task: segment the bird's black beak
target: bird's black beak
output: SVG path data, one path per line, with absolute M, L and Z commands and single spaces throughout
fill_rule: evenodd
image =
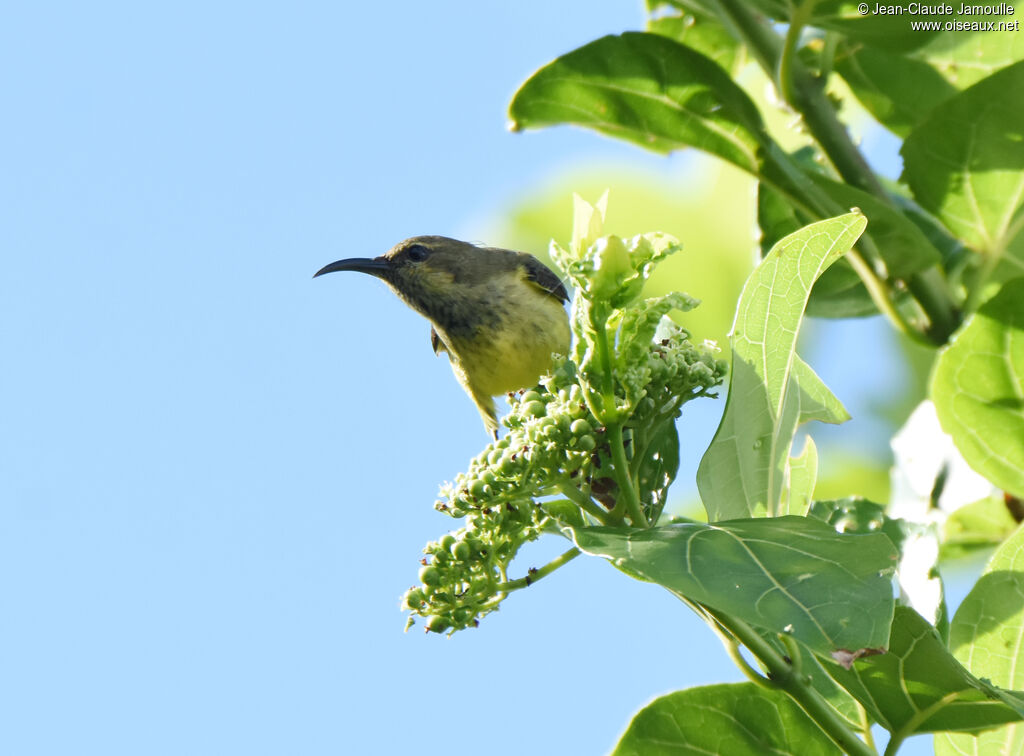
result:
M 329 273 L 340 271 L 357 271 L 380 277 L 383 272 L 391 268 L 390 262 L 383 257 L 375 258 L 350 258 L 337 261 L 326 265 L 314 274 L 313 278 Z

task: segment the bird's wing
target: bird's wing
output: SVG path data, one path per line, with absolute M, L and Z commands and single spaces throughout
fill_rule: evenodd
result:
M 432 349 L 435 355 L 437 355 L 442 351 L 447 352 L 447 349 L 432 325 L 430 333 L 430 340 Z
M 525 269 L 527 279 L 533 282 L 555 297 L 563 303 L 568 300 L 568 294 L 562 282 L 555 273 L 542 263 L 531 255 L 522 253 L 521 259 Z

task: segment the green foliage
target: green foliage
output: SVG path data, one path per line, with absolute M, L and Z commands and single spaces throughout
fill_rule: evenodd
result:
M 1013 693 L 998 688 L 968 672 L 952 655 L 934 627 L 908 607 L 897 607 L 893 621 L 888 653 L 869 656 L 855 661 L 850 670 L 835 669 L 833 675 L 866 709 L 872 718 L 887 729 L 904 737 L 918 733 L 948 730 L 977 731 L 1024 718 L 1024 693 Z
M 797 753 L 807 756 L 831 756 L 840 752 L 804 712 L 790 699 L 781 693 L 768 691 L 751 683 L 697 687 L 663 696 L 650 703 L 635 716 L 613 752 L 613 756 L 678 756 L 682 754 L 728 754 L 732 756 L 761 756 L 768 753 Z
M 943 351 L 937 363 L 930 391 L 943 427 L 951 436 L 967 462 L 1002 489 L 1018 496 L 1024 496 L 1024 277 L 1008 282 L 973 315 L 952 344 Z
M 827 658 L 840 651 L 854 652 L 886 645 L 893 606 L 891 580 L 896 553 L 890 540 L 882 534 L 845 535 L 814 519 L 802 517 L 775 518 L 698 523 L 681 523 L 639 530 L 616 528 L 580 528 L 573 531 L 576 544 L 585 553 L 606 557 L 620 570 L 646 581 L 657 583 L 683 598 L 730 615 L 763 630 L 788 635 Z
M 913 734 L 937 731 L 939 752 L 1018 752 L 1024 743 L 1024 557 L 1024 537 L 1016 526 L 1024 484 L 1024 155 L 1024 38 L 941 30 L 954 16 L 928 14 L 941 27 L 919 32 L 903 14 L 862 14 L 850 0 L 648 0 L 649 30 L 601 38 L 549 62 L 524 83 L 509 106 L 514 129 L 573 123 L 660 153 L 693 147 L 746 172 L 756 181 L 761 260 L 739 295 L 731 337 L 729 390 L 719 429 L 702 459 L 696 479 L 709 522 L 665 521 L 664 509 L 681 461 L 677 419 L 684 402 L 713 394 L 726 372 L 712 345 L 696 346 L 673 319 L 698 304 L 690 295 L 651 287 L 652 274 L 680 249 L 668 234 L 606 235 L 606 198 L 591 206 L 577 199 L 571 243 L 549 247 L 553 263 L 571 287 L 573 344 L 538 386 L 512 397 L 506 436 L 488 446 L 442 493 L 436 508 L 464 522 L 431 545 L 404 606 L 432 631 L 450 633 L 474 626 L 505 599 L 582 554 L 601 557 L 635 578 L 660 584 L 705 620 L 751 683 L 690 689 L 656 699 L 633 719 L 615 753 L 875 753 L 871 725 L 889 730 L 888 756 Z M 809 435 L 795 451 L 794 437 L 807 420 L 838 423 L 849 417 L 841 403 L 796 351 L 804 316 L 847 317 L 877 313 L 937 358 L 929 391 L 942 424 L 968 464 L 1006 495 L 949 504 L 950 457 L 900 472 L 887 505 L 867 500 L 855 470 L 844 470 L 862 495 L 836 500 L 816 496 L 819 450 Z M 879 122 L 904 138 L 901 182 L 875 176 L 842 123 L 837 92 L 852 92 Z M 1004 542 L 948 628 L 936 560 Z M 786 107 L 799 114 L 799 138 L 781 134 L 763 99 L 745 90 L 745 60 L 756 61 Z M 568 538 L 572 547 L 547 565 L 510 579 L 511 563 L 524 543 L 545 535 Z M 894 572 L 904 593 L 917 580 L 933 600 L 924 617 L 892 597 Z M 695 253 L 714 262 L 713 248 Z
M 1019 529 L 994 554 L 984 573 L 958 610 L 951 625 L 950 645 L 956 658 L 974 674 L 995 684 L 1019 690 L 1024 689 L 1024 568 L 1024 529 Z M 936 737 L 936 752 L 943 755 L 961 753 L 1020 753 L 1024 747 L 1024 725 L 1017 723 L 974 736 L 966 735 L 944 735 Z
M 846 410 L 795 352 L 802 315 L 813 284 L 822 271 L 850 249 L 865 228 L 865 219 L 857 213 L 807 226 L 777 243 L 748 281 L 740 298 L 731 344 L 733 357 L 729 396 L 720 428 L 701 462 L 697 482 L 710 520 L 779 513 L 789 471 L 787 463 L 793 435 L 799 423 L 814 419 L 834 423 L 849 419 Z

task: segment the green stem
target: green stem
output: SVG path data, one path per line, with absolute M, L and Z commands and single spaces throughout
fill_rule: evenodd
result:
M 743 621 L 708 608 L 704 607 L 726 630 L 746 646 L 765 667 L 769 678 L 776 688 L 781 690 L 791 697 L 819 727 L 829 737 L 842 749 L 852 756 L 877 756 L 877 752 L 862 741 L 835 710 L 810 684 L 808 678 L 796 673 L 793 667 L 763 638 L 752 628 Z
M 615 479 L 619 489 L 616 504 L 612 512 L 613 516 L 617 515 L 621 516 L 623 512 L 627 513 L 632 524 L 636 527 L 647 528 L 649 524 L 644 514 L 635 485 L 630 474 L 630 467 L 625 452 L 621 424 L 613 423 L 607 426 L 607 436 L 611 450 Z
M 871 722 L 868 716 L 867 711 L 863 705 L 858 702 L 857 707 L 860 715 L 861 731 L 868 746 L 877 751 L 871 728 Z
M 935 343 L 919 330 L 909 323 L 889 296 L 887 286 L 879 279 L 875 275 L 870 266 L 856 250 L 851 250 L 846 257 L 848 261 L 860 278 L 876 306 L 890 321 L 897 329 L 916 342 L 927 346 L 934 347 Z
M 959 692 L 951 692 L 924 709 L 918 711 L 903 724 L 897 731 L 893 732 L 882 756 L 893 756 L 906 738 L 914 734 L 918 727 L 932 715 L 954 701 L 959 697 Z
M 793 65 L 796 60 L 797 51 L 802 30 L 811 17 L 817 0 L 809 0 L 797 6 L 792 15 L 785 38 L 782 52 L 780 56 L 776 74 L 776 86 L 785 103 L 794 101 L 793 86 Z
M 562 493 L 570 500 L 603 525 L 615 524 L 615 520 L 608 511 L 595 504 L 592 499 L 571 483 L 571 481 L 562 481 L 557 484 L 558 491 Z
M 579 548 L 573 547 L 540 568 L 532 571 L 525 577 L 500 583 L 495 587 L 495 592 L 506 593 L 528 587 L 553 572 L 581 554 Z
M 827 96 L 822 82 L 810 73 L 795 55 L 791 55 L 786 70 L 791 97 L 786 100 L 801 113 L 810 133 L 829 158 L 839 175 L 844 181 L 873 195 L 893 206 L 892 201 L 852 140 Z M 764 19 L 755 13 L 741 0 L 720 0 L 720 6 L 768 75 L 773 77 L 785 52 L 785 45 Z M 907 286 L 930 320 L 929 335 L 934 343 L 944 343 L 958 321 L 958 312 L 947 285 L 936 270 L 908 277 Z

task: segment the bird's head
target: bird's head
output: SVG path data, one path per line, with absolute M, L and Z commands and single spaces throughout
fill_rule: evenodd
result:
M 515 254 L 504 250 L 485 248 L 444 236 L 416 236 L 402 241 L 383 255 L 373 258 L 348 258 L 331 263 L 317 272 L 314 277 L 337 271 L 354 271 L 366 273 L 382 279 L 411 306 L 429 316 L 433 315 L 438 306 L 458 300 L 464 301 L 491 278 L 511 270 L 516 263 Z

